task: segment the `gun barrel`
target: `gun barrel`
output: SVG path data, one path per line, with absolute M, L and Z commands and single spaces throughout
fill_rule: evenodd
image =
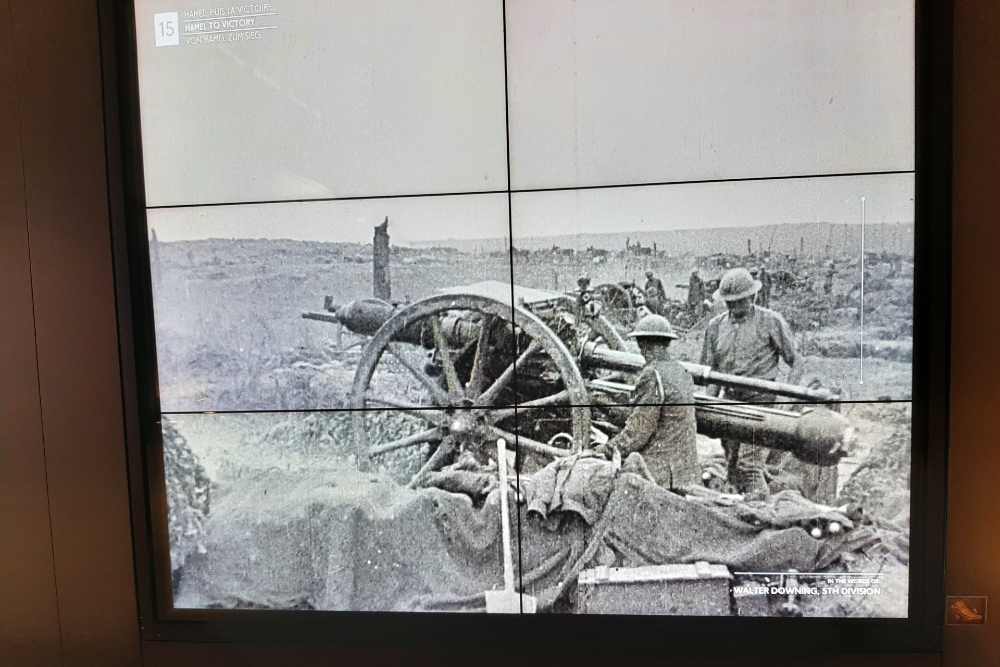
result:
M 384 323 L 397 312 L 398 308 L 385 301 L 377 299 L 356 300 L 341 306 L 334 305 L 331 299 L 327 299 L 324 311 L 309 311 L 301 313 L 303 318 L 339 324 L 352 333 L 369 336 L 373 336 Z M 443 331 L 451 344 L 459 346 L 476 339 L 479 334 L 479 324 L 451 315 L 440 318 Z M 432 335 L 418 322 L 414 322 L 395 333 L 394 340 L 430 348 L 434 345 Z
M 341 323 L 341 321 L 336 313 L 321 311 L 307 311 L 302 313 L 302 318 L 339 324 Z
M 822 406 L 800 413 L 752 405 L 702 402 L 696 406 L 698 432 L 713 438 L 726 439 L 752 443 L 792 453 L 801 460 L 823 466 L 834 465 L 851 450 L 854 433 L 845 417 Z
M 818 402 L 829 401 L 832 397 L 829 392 L 791 384 L 721 373 L 712 370 L 709 366 L 685 362 L 679 362 L 692 376 L 696 383 L 702 385 L 714 384 L 725 387 L 747 389 L 764 393 Z M 581 355 L 581 363 L 609 370 L 617 370 L 629 372 L 638 372 L 645 366 L 645 360 L 640 354 L 611 349 L 604 345 L 594 342 L 584 344 Z
M 854 443 L 854 430 L 844 416 L 821 406 L 799 412 L 760 405 L 742 404 L 702 394 L 694 394 L 697 432 L 708 437 L 748 442 L 792 453 L 806 462 L 826 466 L 835 464 L 844 456 L 848 455 Z M 620 398 L 626 397 L 634 391 L 633 385 L 605 380 L 590 380 L 587 387 L 602 394 L 613 394 Z

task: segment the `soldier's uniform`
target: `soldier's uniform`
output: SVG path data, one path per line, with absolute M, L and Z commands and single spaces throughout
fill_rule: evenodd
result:
M 762 267 L 758 278 L 762 284 L 758 299 L 758 304 L 766 308 L 770 307 L 770 302 L 772 286 L 773 281 L 770 273 L 767 269 Z
M 666 292 L 662 281 L 658 278 L 652 276 L 651 272 L 647 272 L 647 279 L 644 285 L 643 290 L 647 306 L 652 313 L 662 315 L 666 299 Z
M 630 413 L 623 430 L 607 443 L 608 448 L 617 448 L 624 458 L 634 451 L 642 455 L 653 478 L 660 486 L 675 489 L 701 484 L 701 477 L 696 446 L 696 421 L 694 404 L 694 383 L 688 372 L 675 361 L 650 361 L 639 375 Z
M 790 365 L 794 364 L 796 357 L 794 341 L 789 325 L 778 312 L 754 305 L 744 318 L 737 320 L 727 312 L 717 315 L 709 322 L 705 336 L 701 362 L 719 372 L 774 381 L 779 371 L 779 358 Z
M 784 318 L 776 312 L 763 307 L 750 305 L 746 315 L 738 319 L 728 312 L 716 316 L 710 321 L 705 334 L 701 363 L 723 373 L 775 381 L 779 368 L 779 360 L 783 359 L 790 367 L 796 361 L 796 351 L 790 328 Z M 723 440 L 722 444 L 727 456 L 730 482 L 742 493 L 753 493 L 767 496 L 769 492 L 763 469 L 767 458 L 767 448 L 749 443 Z M 774 401 L 774 396 L 752 391 L 728 390 L 725 397 L 737 401 L 762 403 Z M 735 269 L 744 273 L 743 280 L 750 281 L 752 277 L 745 270 Z M 759 291 L 761 284 L 757 281 L 753 292 Z
M 705 297 L 705 285 L 697 271 L 692 272 L 689 280 L 688 299 L 688 306 L 691 313 L 697 317 L 701 317 L 701 311 Z

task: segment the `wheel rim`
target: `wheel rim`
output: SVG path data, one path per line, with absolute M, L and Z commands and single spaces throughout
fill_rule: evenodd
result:
M 441 467 L 457 449 L 480 447 L 504 437 L 514 449 L 550 457 L 577 451 L 590 439 L 590 396 L 572 353 L 543 321 L 528 310 L 479 295 L 453 294 L 430 297 L 399 310 L 380 327 L 364 350 L 355 375 L 352 391 L 352 407 L 358 411 L 391 410 L 406 412 L 422 425 L 413 433 L 388 442 L 369 443 L 361 418 L 355 421 L 359 465 L 363 467 L 387 452 L 430 444 L 430 456 L 409 482 L 416 486 L 427 473 Z M 573 438 L 573 450 L 551 445 L 523 435 L 518 416 L 527 411 L 555 409 L 569 421 L 568 430 Z M 414 403 L 387 394 L 373 385 L 377 370 L 390 358 L 398 363 L 423 394 L 425 399 Z M 438 374 L 429 372 L 430 365 L 420 368 L 418 343 L 437 362 Z M 559 379 L 555 387 L 545 384 L 531 372 L 539 368 Z M 495 345 L 506 334 L 508 347 L 499 353 Z M 544 396 L 531 393 L 529 387 L 545 386 Z

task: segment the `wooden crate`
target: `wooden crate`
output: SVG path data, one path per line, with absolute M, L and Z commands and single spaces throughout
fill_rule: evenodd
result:
M 600 567 L 582 571 L 578 578 L 577 613 L 602 614 L 638 615 L 732 616 L 730 597 L 730 581 L 732 577 L 728 569 L 722 565 L 700 562 L 693 564 L 674 564 L 628 568 Z

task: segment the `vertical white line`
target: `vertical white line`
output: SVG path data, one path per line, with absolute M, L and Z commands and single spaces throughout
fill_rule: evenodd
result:
M 860 259 L 861 279 L 860 302 L 860 375 L 859 384 L 864 385 L 863 373 L 864 369 L 864 321 L 865 315 L 864 311 L 865 291 L 865 207 L 866 197 L 861 196 L 861 252 Z

